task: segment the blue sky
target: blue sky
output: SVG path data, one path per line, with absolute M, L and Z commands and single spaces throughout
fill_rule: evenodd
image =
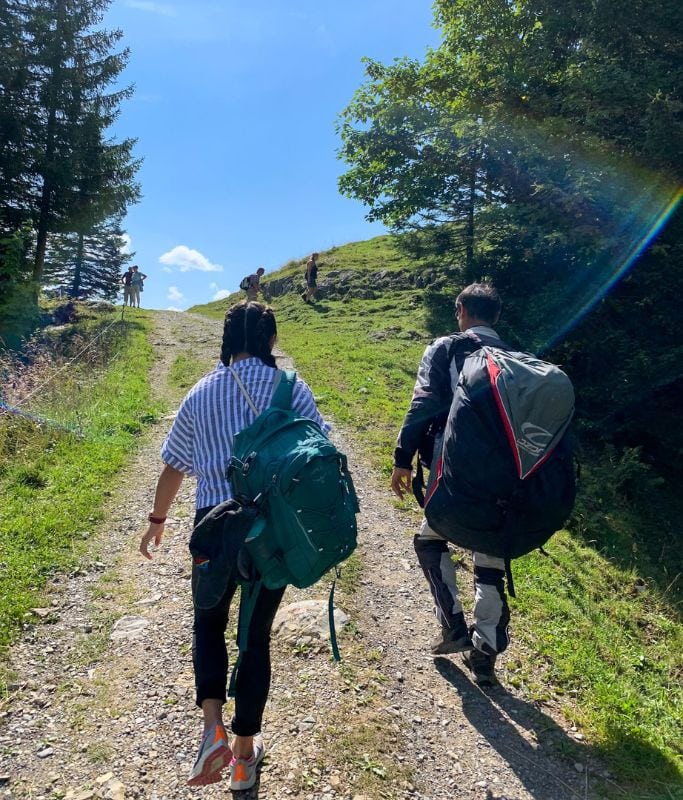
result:
M 343 3 L 306 0 L 196 0 L 114 0 L 103 23 L 109 28 L 119 27 L 132 54 L 123 80 L 135 85 L 135 95 L 125 103 L 112 133 L 117 137 L 137 137 L 136 155 L 145 159 L 139 174 L 143 200 L 129 211 L 126 226 L 139 268 L 148 275 L 142 305 L 152 308 L 186 308 L 237 289 L 240 278 L 262 265 L 267 272 L 307 253 L 383 233 L 382 226 L 365 222 L 365 207 L 338 194 L 337 179 L 345 167 L 335 156 L 339 144 L 334 120 L 363 81 L 362 56 L 389 62 L 400 56 L 422 57 L 428 47 L 438 45 L 438 32 L 433 28 L 431 2 L 419 0 L 347 0 Z

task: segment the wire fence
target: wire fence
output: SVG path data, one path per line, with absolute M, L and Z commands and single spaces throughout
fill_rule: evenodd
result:
M 0 391 L 0 418 L 13 417 L 81 436 L 83 432 L 78 425 L 66 424 L 27 407 L 32 402 L 49 401 L 59 390 L 59 378 L 84 365 L 92 366 L 99 361 L 111 362 L 110 347 L 101 347 L 103 343 L 115 338 L 109 335 L 113 329 L 125 331 L 124 306 L 120 318 L 115 319 L 87 339 L 74 354 L 61 361 L 58 346 L 51 347 L 39 342 L 29 342 L 20 357 L 7 356 L 0 360 L 0 373 L 2 380 Z M 73 336 L 72 342 L 84 338 L 82 333 Z M 54 366 L 55 359 L 60 361 L 59 366 Z

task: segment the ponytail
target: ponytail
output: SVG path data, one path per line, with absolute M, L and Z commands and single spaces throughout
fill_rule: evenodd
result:
M 259 302 L 242 301 L 229 309 L 226 314 L 224 323 L 223 336 L 220 359 L 225 366 L 229 366 L 233 356 L 246 351 L 250 356 L 259 358 L 266 365 L 272 367 L 277 366 L 271 350 L 271 341 L 277 333 L 275 317 L 271 308 Z

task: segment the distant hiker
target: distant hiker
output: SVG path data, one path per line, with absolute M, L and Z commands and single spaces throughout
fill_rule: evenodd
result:
M 132 265 L 131 290 L 131 306 L 140 307 L 140 294 L 143 290 L 143 283 L 147 276 L 139 271 L 138 265 Z
M 162 447 L 161 456 L 165 465 L 158 480 L 153 509 L 148 518 L 150 523 L 140 543 L 141 554 L 150 559 L 149 544 L 160 545 L 167 515 L 185 475 L 197 476 L 195 526 L 210 511 L 233 496 L 225 471 L 231 457 L 233 436 L 249 425 L 270 402 L 277 370 L 272 350 L 276 339 L 276 322 L 272 309 L 260 303 L 244 301 L 231 307 L 225 315 L 220 364 L 192 388 L 181 404 L 171 429 Z M 193 559 L 192 580 L 194 606 L 193 653 L 197 704 L 203 711 L 204 728 L 198 755 L 188 781 L 189 785 L 205 785 L 219 781 L 222 769 L 229 765 L 232 791 L 249 789 L 256 781 L 256 769 L 264 754 L 261 724 L 270 684 L 270 631 L 285 588 L 269 590 L 262 586 L 256 599 L 246 634 L 249 646 L 242 654 L 235 685 L 235 710 L 231 725 L 234 738 L 231 746 L 223 723 L 222 708 L 226 700 L 228 662 L 225 635 L 229 606 L 236 589 L 235 564 L 231 564 L 227 588 L 217 604 L 209 610 L 199 608 L 195 593 L 202 565 Z M 317 408 L 310 387 L 297 378 L 292 395 L 292 408 L 329 431 Z M 249 404 L 241 388 L 241 382 L 253 405 Z
M 132 281 L 133 273 L 133 267 L 129 267 L 127 271 L 121 276 L 121 282 L 124 288 L 124 294 L 123 305 L 133 305 Z
M 305 275 L 306 283 L 306 289 L 302 296 L 305 302 L 311 302 L 315 299 L 315 295 L 317 290 L 317 279 L 318 271 L 317 260 L 319 256 L 318 252 L 313 252 L 307 262 Z
M 246 292 L 248 302 L 249 301 L 256 301 L 260 288 L 260 279 L 265 272 L 265 268 L 261 267 L 254 273 L 244 277 L 240 283 L 240 288 Z
M 446 540 L 434 531 L 424 519 L 414 541 L 415 550 L 433 596 L 437 618 L 442 628 L 441 636 L 432 643 L 431 650 L 434 655 L 461 652 L 478 685 L 490 685 L 496 682 L 494 668 L 497 654 L 505 650 L 509 642 L 507 628 L 510 616 L 504 585 L 505 569 L 504 559 L 473 552 L 475 601 L 473 611 L 474 625 L 468 630 L 458 592 L 455 566 Z M 426 348 L 421 361 L 411 403 L 398 436 L 391 482 L 393 491 L 401 498 L 411 490 L 412 461 L 428 428 L 436 429 L 429 481 L 433 482 L 446 420 L 458 379 L 458 371 L 455 358 L 451 358 L 452 337 L 441 337 Z M 495 288 L 482 284 L 472 284 L 464 289 L 456 298 L 456 317 L 460 331 L 485 336 L 488 340 L 501 341 L 493 328 L 499 317 L 501 302 Z

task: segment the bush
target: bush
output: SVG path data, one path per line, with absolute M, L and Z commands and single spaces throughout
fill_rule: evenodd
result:
M 457 331 L 454 303 L 456 295 L 456 288 L 447 288 L 439 284 L 425 287 L 423 298 L 425 313 L 425 324 L 430 334 L 436 337 L 445 335 Z
M 28 277 L 28 270 L 26 261 L 27 233 L 22 230 L 8 236 L 0 236 L 0 347 L 16 348 L 24 337 L 37 325 L 40 315 L 37 303 L 37 287 Z

